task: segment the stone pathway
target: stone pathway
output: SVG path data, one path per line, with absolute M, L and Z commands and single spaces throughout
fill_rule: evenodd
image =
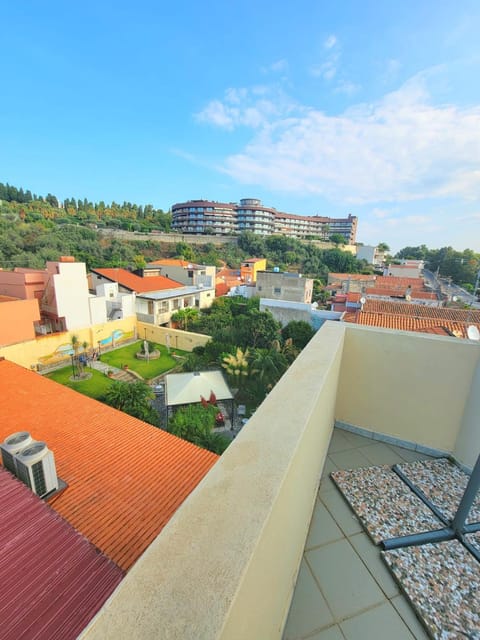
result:
M 138 378 L 132 372 L 124 370 L 102 362 L 97 360 L 93 361 L 90 361 L 89 366 L 94 369 L 106 375 L 108 371 L 113 371 L 112 379 L 120 381 L 130 382 L 134 382 L 138 380 Z

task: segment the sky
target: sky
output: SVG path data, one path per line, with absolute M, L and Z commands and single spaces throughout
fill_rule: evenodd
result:
M 0 0 L 2 35 L 0 42 L 0 180 L 43 195 L 144 204 L 168 210 L 174 203 L 195 199 L 235 202 L 247 197 L 260 198 L 265 205 L 288 213 L 344 217 L 349 213 L 359 217 L 357 240 L 368 245 L 386 241 L 394 252 L 405 246 L 470 248 L 480 252 L 480 7 L 478 0 L 347 1 L 300 0 L 278 3 L 257 0 L 192 2 L 83 0 L 79 2 L 24 0 L 16 3 Z

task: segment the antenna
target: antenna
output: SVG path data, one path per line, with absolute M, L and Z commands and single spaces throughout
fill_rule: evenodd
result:
M 478 329 L 475 325 L 470 325 L 467 329 L 467 333 L 468 339 L 472 340 L 473 341 L 479 341 L 480 339 L 480 333 Z

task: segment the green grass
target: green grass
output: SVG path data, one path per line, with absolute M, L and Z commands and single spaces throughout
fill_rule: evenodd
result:
M 169 354 L 166 348 L 162 345 L 155 344 L 155 348 L 160 351 L 161 355 L 159 359 L 149 361 L 137 359 L 136 354 L 141 348 L 142 340 L 121 348 L 102 354 L 100 360 L 108 365 L 122 368 L 125 364 L 140 375 L 147 381 L 175 367 L 179 362 Z M 185 356 L 186 352 L 175 349 L 175 353 Z
M 56 381 L 94 399 L 101 399 L 112 384 L 112 380 L 102 373 L 87 367 L 85 371 L 93 376 L 87 380 L 77 381 L 70 380 L 72 373 L 72 367 L 69 366 L 50 373 L 46 377 Z

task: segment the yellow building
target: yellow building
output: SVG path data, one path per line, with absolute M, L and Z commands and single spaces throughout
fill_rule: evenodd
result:
M 258 271 L 265 271 L 267 266 L 267 260 L 263 258 L 250 258 L 242 262 L 240 272 L 242 282 L 247 283 L 255 283 L 257 278 Z

